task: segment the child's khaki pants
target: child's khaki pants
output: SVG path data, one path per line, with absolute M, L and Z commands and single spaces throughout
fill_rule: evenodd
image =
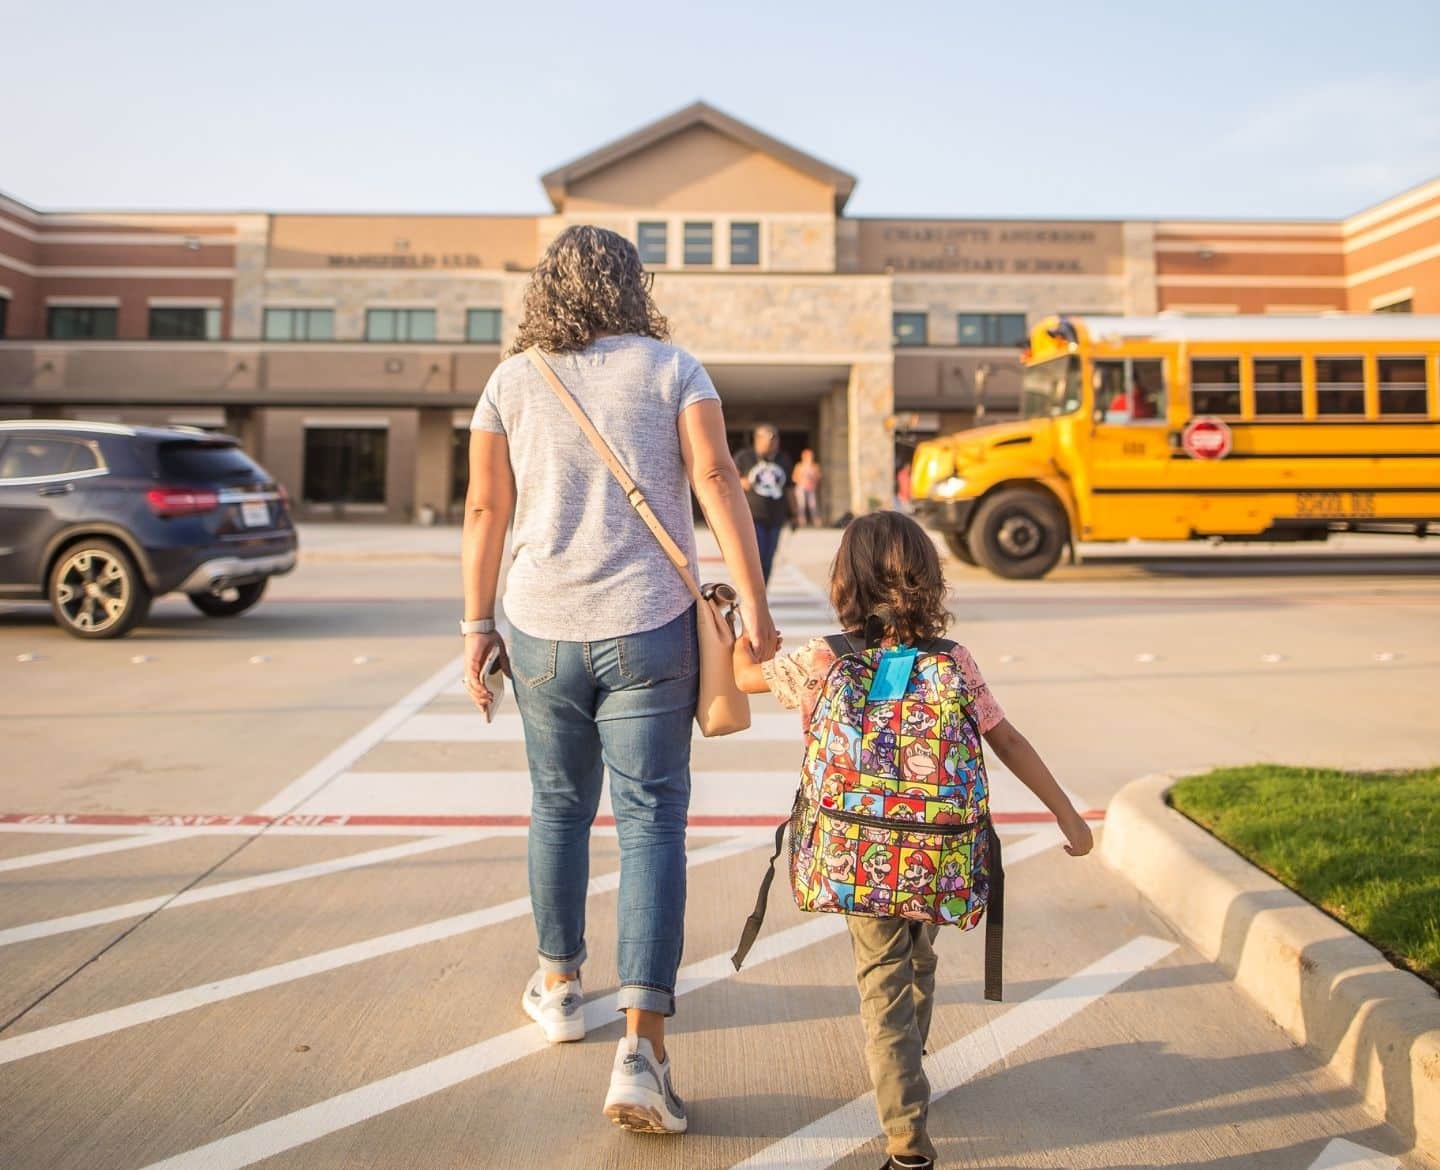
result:
M 880 1123 L 887 1137 L 887 1154 L 935 1159 L 936 1153 L 925 1129 L 931 1090 L 921 1060 L 930 1030 L 937 960 L 933 946 L 938 926 L 901 919 L 853 917 L 847 918 L 854 954 L 866 1040 L 866 1055 L 875 1092 Z

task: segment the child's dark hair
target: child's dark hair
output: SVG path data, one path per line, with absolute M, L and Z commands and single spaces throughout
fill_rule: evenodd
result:
M 917 522 L 897 511 L 879 511 L 858 517 L 847 526 L 831 569 L 830 599 L 844 631 L 863 631 L 870 616 L 875 616 L 884 624 L 887 634 L 906 644 L 915 644 L 942 635 L 951 620 L 946 605 L 946 585 L 936 547 Z

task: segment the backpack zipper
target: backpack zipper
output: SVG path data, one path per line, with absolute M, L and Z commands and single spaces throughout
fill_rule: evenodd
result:
M 925 835 L 958 835 L 979 830 L 989 824 L 988 814 L 977 821 L 960 824 L 939 824 L 881 817 L 835 809 L 819 803 L 816 807 L 822 813 L 840 821 L 861 825 L 867 825 L 894 831 L 908 828 L 912 832 Z

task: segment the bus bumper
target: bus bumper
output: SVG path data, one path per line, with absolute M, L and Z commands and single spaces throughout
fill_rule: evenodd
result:
M 913 501 L 912 506 L 916 518 L 927 527 L 943 531 L 962 533 L 967 529 L 971 513 L 978 501 L 974 499 L 956 499 L 946 500 L 921 499 Z

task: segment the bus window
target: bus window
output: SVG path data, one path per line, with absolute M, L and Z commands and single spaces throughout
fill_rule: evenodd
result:
M 1103 421 L 1110 423 L 1165 422 L 1167 412 L 1163 388 L 1162 362 L 1158 360 L 1126 360 L 1122 361 L 1098 361 L 1094 363 L 1095 405 L 1103 414 Z
M 1080 361 L 1075 355 L 1045 361 L 1028 367 L 1023 371 L 1021 398 L 1021 418 L 1056 417 L 1079 411 L 1082 401 L 1083 380 L 1080 374 Z
M 1363 361 L 1360 357 L 1346 358 L 1316 357 L 1316 376 L 1317 413 L 1321 415 L 1344 415 L 1363 416 L 1365 412 Z
M 1238 416 L 1240 412 L 1240 393 L 1239 362 L 1235 359 L 1194 359 L 1191 363 L 1191 407 L 1193 415 L 1221 415 Z
M 1302 416 L 1303 408 L 1301 362 L 1299 358 L 1266 358 L 1257 357 L 1254 361 L 1255 410 L 1256 416 Z
M 1380 357 L 1378 361 L 1379 411 L 1380 415 L 1413 415 L 1424 416 L 1427 412 L 1425 365 L 1424 358 L 1394 358 Z

